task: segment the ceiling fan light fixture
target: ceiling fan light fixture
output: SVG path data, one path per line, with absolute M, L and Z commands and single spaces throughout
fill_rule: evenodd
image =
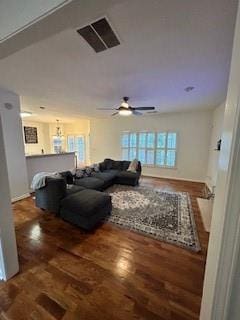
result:
M 129 104 L 126 102 L 122 102 L 121 107 L 125 108 L 129 108 Z
M 54 139 L 58 139 L 59 140 L 64 139 L 64 135 L 62 133 L 61 128 L 59 122 L 59 120 L 56 120 L 56 132 L 54 136 L 53 137 Z
M 140 116 L 144 113 L 138 111 L 144 111 L 155 110 L 155 107 L 151 106 L 139 107 L 133 107 L 128 103 L 129 99 L 129 97 L 126 97 L 126 96 L 122 98 L 122 101 L 119 107 L 117 108 L 96 108 L 99 110 L 112 110 L 116 111 L 110 116 L 122 115 L 120 116 L 128 116 L 132 115 L 136 116 Z
M 132 110 L 131 110 L 127 108 L 126 107 L 124 111 L 124 109 L 119 110 L 119 115 L 124 116 L 128 116 L 132 115 Z

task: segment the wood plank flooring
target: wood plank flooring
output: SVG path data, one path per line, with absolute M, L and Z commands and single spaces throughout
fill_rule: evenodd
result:
M 162 190 L 189 192 L 191 199 L 202 249 L 200 253 L 196 253 L 125 230 L 109 224 L 103 225 L 91 233 L 86 233 L 52 215 L 35 208 L 33 200 L 29 198 L 18 202 L 13 205 L 15 216 L 15 221 L 20 264 L 20 273 L 7 283 L 0 282 L 0 320 L 11 320 L 114 320 L 130 319 L 153 320 L 191 320 L 199 319 L 199 314 L 208 241 L 208 234 L 204 230 L 196 200 L 202 193 L 203 185 L 199 183 L 143 177 L 140 184 Z

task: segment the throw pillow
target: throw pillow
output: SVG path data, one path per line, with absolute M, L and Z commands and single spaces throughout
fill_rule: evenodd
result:
M 127 171 L 136 172 L 137 170 L 138 165 L 138 161 L 139 160 L 135 159 L 133 160 L 132 160 L 127 170 Z
M 62 177 L 63 179 L 64 177 L 65 182 L 70 185 L 73 184 L 73 176 L 71 171 L 63 171 L 65 172 L 60 172 L 60 174 Z
M 85 173 L 85 169 L 83 168 L 79 169 L 76 169 L 75 174 L 76 178 L 81 179 L 79 178 L 83 178 Z
M 73 176 L 77 175 L 76 174 L 76 172 L 77 168 L 74 168 L 70 170 Z
M 91 176 L 92 171 L 93 173 L 93 168 L 89 167 L 86 167 L 85 170 L 86 176 L 89 176 L 87 177 Z
M 108 159 L 108 158 L 104 160 L 105 165 L 106 169 L 107 170 L 108 170 L 112 169 L 113 163 L 114 161 L 112 159 Z
M 100 171 L 99 165 L 100 164 L 96 163 L 92 165 L 93 169 L 93 171 L 98 172 Z

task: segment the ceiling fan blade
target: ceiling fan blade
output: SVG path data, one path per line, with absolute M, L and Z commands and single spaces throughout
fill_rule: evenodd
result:
M 132 111 L 133 115 L 137 115 L 138 116 L 142 115 L 142 113 L 134 110 Z
M 155 114 L 159 112 L 156 110 L 152 111 L 145 112 L 148 114 Z
M 154 107 L 136 107 L 133 109 L 138 110 L 153 110 L 156 108 Z
M 112 116 L 118 115 L 118 113 L 120 112 L 116 112 L 111 115 Z
M 97 108 L 97 110 L 116 110 L 116 108 Z

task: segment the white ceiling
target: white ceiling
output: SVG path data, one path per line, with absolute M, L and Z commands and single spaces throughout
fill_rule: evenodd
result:
M 70 1 L 68 0 L 39 0 L 35 1 L 31 0 L 0 0 L 0 42 L 17 33 L 24 29 L 28 26 L 40 19 L 47 14 L 49 14 L 55 10 Z
M 57 117 L 70 120 L 74 117 L 104 117 L 110 112 L 96 111 L 96 107 L 106 107 L 117 106 L 122 96 L 126 95 L 131 97 L 132 106 L 156 106 L 159 112 L 175 112 L 204 109 L 215 107 L 225 99 L 227 87 L 237 0 L 204 0 L 200 1 L 184 0 L 146 0 L 116 1 L 112 1 L 111 7 L 107 1 L 106 9 L 97 7 L 97 1 L 95 11 L 92 0 L 88 16 L 78 20 L 77 24 L 74 16 L 72 25 L 49 37 L 28 46 L 0 60 L 0 86 L 21 94 L 22 104 L 22 109 L 35 112 L 34 120 L 47 121 L 53 120 Z M 77 28 L 104 15 L 106 15 L 120 38 L 121 45 L 97 54 L 76 32 Z M 194 86 L 195 90 L 188 93 L 183 90 L 188 86 Z M 46 106 L 46 111 L 40 111 L 39 106 Z

